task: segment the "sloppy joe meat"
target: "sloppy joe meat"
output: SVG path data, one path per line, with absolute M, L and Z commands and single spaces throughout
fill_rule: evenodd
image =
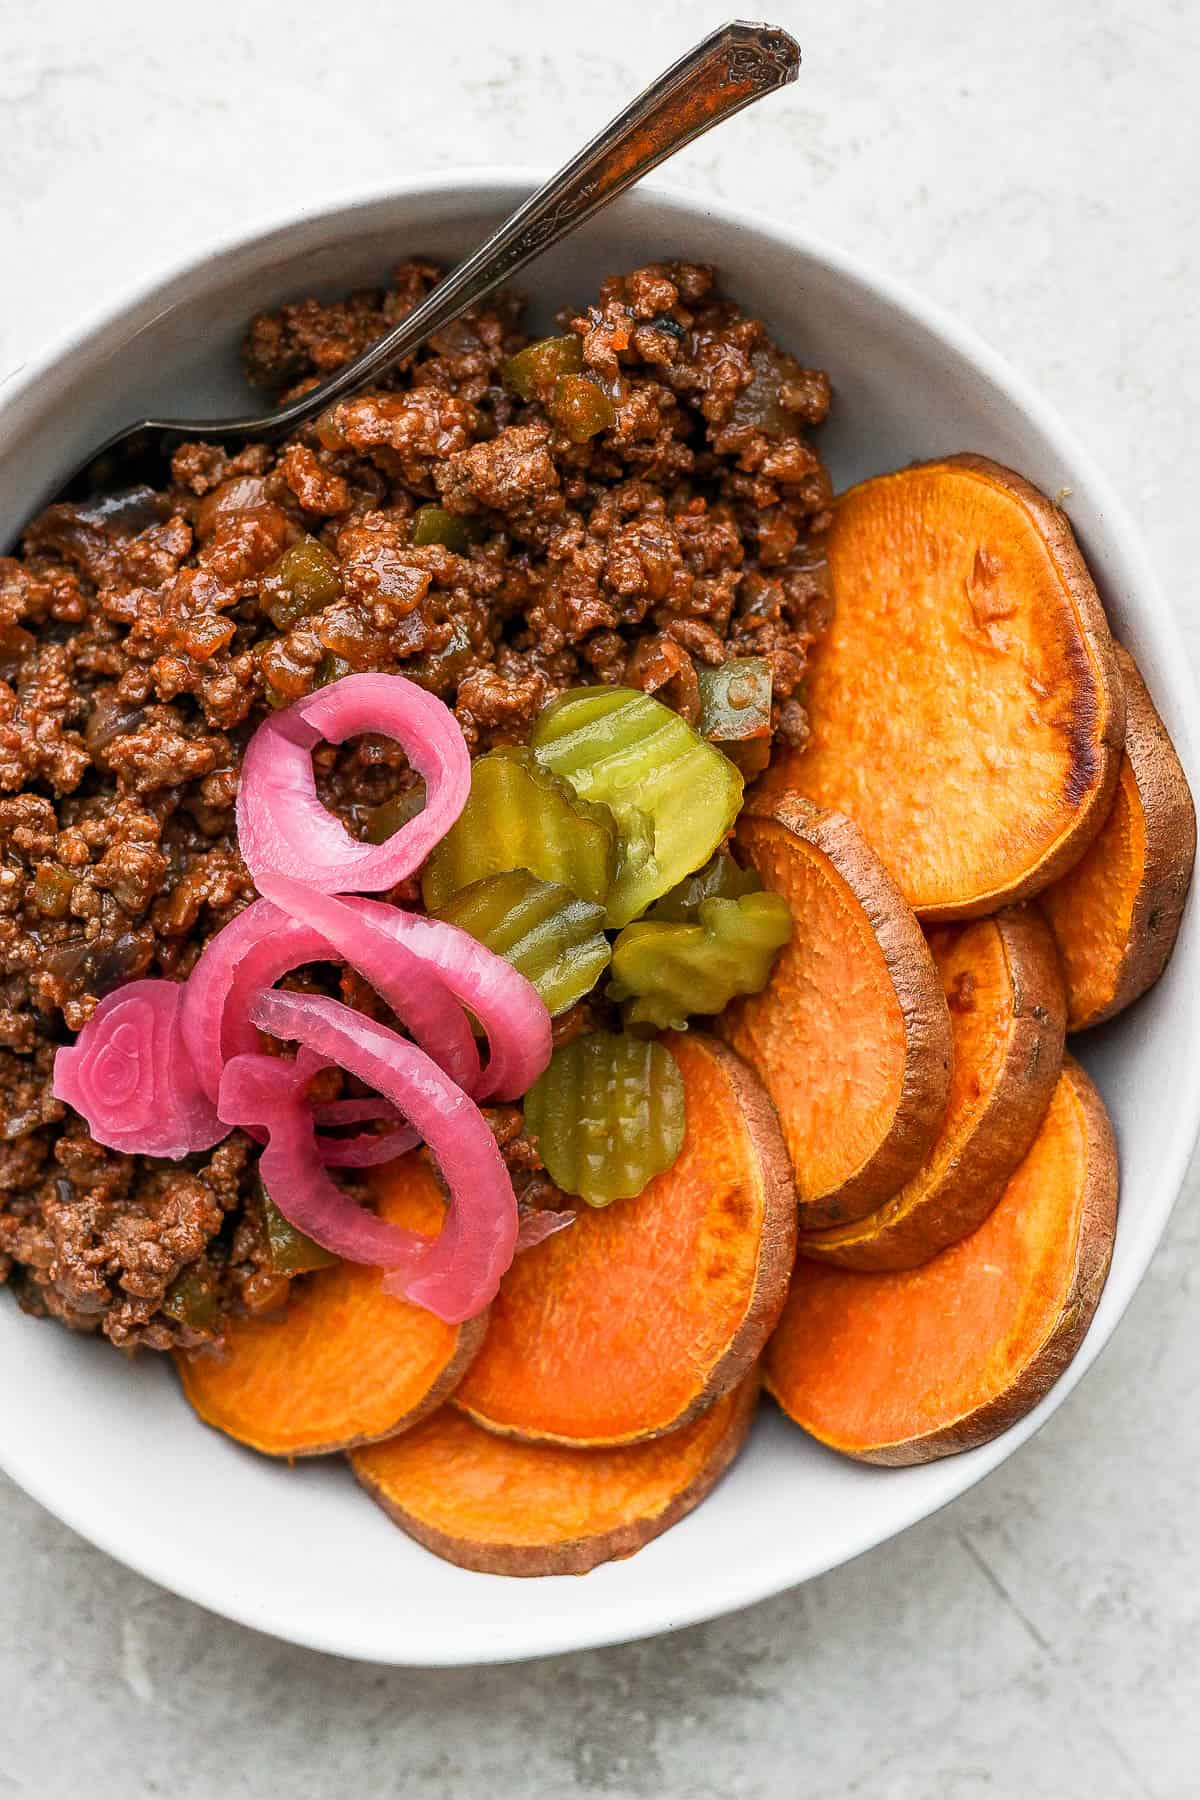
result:
M 287 1279 L 270 1270 L 253 1193 L 257 1150 L 242 1134 L 179 1166 L 104 1150 L 51 1095 L 53 1056 L 116 985 L 139 976 L 185 977 L 206 940 L 255 896 L 238 852 L 233 811 L 244 744 L 266 714 L 353 670 L 407 674 L 452 705 L 473 752 L 526 738 L 539 710 L 565 687 L 600 682 L 640 685 L 694 719 L 698 669 L 739 655 L 765 656 L 773 673 L 775 743 L 803 743 L 805 661 L 828 616 L 822 536 L 828 521 L 829 482 L 807 434 L 829 408 L 828 381 L 772 345 L 762 325 L 719 296 L 707 268 L 663 263 L 605 280 L 595 301 L 556 327 L 579 338 L 581 388 L 572 417 L 510 392 L 502 367 L 526 342 L 518 301 L 503 295 L 439 333 L 379 389 L 340 403 L 278 448 L 186 445 L 174 455 L 167 483 L 46 509 L 0 569 L 0 1266 L 26 1307 L 125 1346 L 184 1347 L 216 1337 L 228 1308 L 271 1312 L 286 1303 Z M 251 322 L 244 357 L 251 382 L 280 398 L 323 378 L 410 310 L 440 276 L 433 264 L 407 262 L 386 290 L 286 306 Z M 395 746 L 365 740 L 317 755 L 321 793 L 353 829 L 409 779 Z M 190 1322 L 164 1303 L 183 1270 L 200 1271 L 217 1298 L 216 1318 Z M 432 503 L 465 521 L 464 549 L 412 542 L 413 515 Z M 509 1130 L 505 1148 L 518 1180 L 541 1180 L 528 1142 Z

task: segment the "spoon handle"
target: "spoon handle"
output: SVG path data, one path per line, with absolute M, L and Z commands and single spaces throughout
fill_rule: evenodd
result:
M 716 30 L 671 66 L 508 218 L 400 323 L 320 385 L 265 419 L 222 420 L 192 430 L 193 436 L 217 438 L 238 434 L 278 437 L 320 412 L 333 401 L 363 387 L 550 246 L 559 241 L 679 149 L 761 97 L 795 80 L 800 64 L 800 48 L 786 30 L 736 20 Z

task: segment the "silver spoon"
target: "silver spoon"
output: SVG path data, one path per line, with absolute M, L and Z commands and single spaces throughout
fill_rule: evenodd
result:
M 324 410 L 333 401 L 363 388 L 543 252 L 557 243 L 662 162 L 715 125 L 797 77 L 801 49 L 785 30 L 736 20 L 716 30 L 678 60 L 499 226 L 495 232 L 398 324 L 320 384 L 284 406 L 268 413 L 213 420 L 142 419 L 123 428 L 95 449 L 76 467 L 99 485 L 98 459 L 135 446 L 142 453 L 160 438 L 162 450 L 181 440 L 278 439 Z

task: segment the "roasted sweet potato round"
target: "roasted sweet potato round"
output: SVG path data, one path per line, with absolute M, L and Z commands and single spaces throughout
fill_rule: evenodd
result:
M 453 1401 L 488 1429 L 524 1438 L 584 1446 L 631 1443 L 677 1429 L 737 1383 L 756 1360 L 780 1312 L 794 1253 L 796 1210 L 791 1173 L 774 1112 L 758 1081 L 734 1054 L 710 1037 L 692 1032 L 664 1038 L 683 1074 L 687 1113 L 685 1140 L 676 1163 L 638 1194 L 599 1211 L 582 1205 L 575 1223 L 519 1257 L 501 1283 L 484 1347 Z
M 1116 777 L 1123 727 L 1123 689 L 1102 607 L 1065 515 L 1018 475 L 980 457 L 958 456 L 868 480 L 839 498 L 828 545 L 835 611 L 830 631 L 815 650 L 809 690 L 811 741 L 766 777 L 853 817 L 923 919 L 975 916 L 1039 891 L 1075 862 L 1103 819 Z
M 452 1392 L 483 1341 L 488 1315 L 452 1327 L 425 1310 L 383 1293 L 381 1270 L 347 1262 L 302 1278 L 281 1318 L 232 1318 L 227 1329 L 224 1351 L 175 1357 L 185 1394 L 200 1418 L 250 1447 L 270 1455 L 292 1457 L 322 1454 L 390 1437 L 435 1409 Z M 435 1235 L 445 1206 L 431 1171 L 413 1156 L 377 1172 L 376 1189 L 380 1213 L 397 1225 Z
M 604 1562 L 630 1556 L 687 1514 L 705 1497 L 736 1456 L 751 1426 L 759 1384 L 753 1373 L 693 1421 L 651 1442 L 593 1450 L 520 1442 L 483 1430 L 454 1408 L 445 1408 L 402 1436 L 350 1453 L 350 1463 L 360 1483 L 402 1529 L 438 1556 L 467 1569 L 509 1576 L 583 1574 Z
M 917 1171 L 933 1143 L 947 1099 L 951 1052 L 950 1023 L 941 983 L 920 928 L 893 881 L 854 825 L 840 815 L 821 812 L 795 793 L 753 795 L 738 824 L 737 847 L 768 888 L 786 897 L 794 918 L 793 938 L 780 954 L 766 990 L 726 1007 L 716 1029 L 757 1071 L 777 1109 L 795 1174 L 801 1231 L 825 1228 L 860 1218 L 894 1194 Z
M 884 1464 L 916 1464 L 974 1447 L 1000 1433 L 1035 1406 L 1069 1364 L 1085 1334 L 1106 1281 L 1115 1230 L 1118 1183 L 1115 1143 L 1103 1103 L 1084 1071 L 1068 1056 L 1039 1135 L 994 1209 L 975 1232 L 917 1269 L 875 1274 L 798 1260 L 787 1306 L 764 1360 L 767 1385 L 787 1414 L 822 1443 L 854 1458 Z
M 987 919 L 930 928 L 927 936 L 950 1009 L 954 1051 L 949 1101 L 937 1139 L 919 1172 L 891 1199 L 867 1217 L 836 1229 L 800 1234 L 799 1254 L 857 1269 L 901 1269 L 917 1266 L 974 1230 L 988 1214 L 1033 1141 L 1043 1119 L 1061 1069 L 1065 1027 L 1065 998 L 1053 938 L 1037 911 L 1024 904 Z
M 1173 948 L 1193 870 L 1196 846 L 1195 809 L 1187 780 L 1173 745 L 1131 656 L 1117 647 L 1126 693 L 1125 747 L 1113 803 L 1105 823 L 1079 863 L 1041 895 L 1042 906 L 1057 941 L 1067 985 L 1069 1030 L 1080 1030 L 1112 1017 L 1140 996 L 1159 978 Z

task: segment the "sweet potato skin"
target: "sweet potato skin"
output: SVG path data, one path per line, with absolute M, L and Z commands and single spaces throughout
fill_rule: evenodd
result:
M 472 1536 L 465 1529 L 452 1530 L 415 1510 L 411 1494 L 406 1502 L 388 1443 L 349 1455 L 355 1478 L 401 1529 L 439 1557 L 467 1570 L 514 1577 L 585 1574 L 603 1563 L 631 1556 L 690 1512 L 707 1496 L 741 1450 L 752 1425 L 760 1383 L 753 1371 L 701 1416 L 668 1436 L 644 1443 L 599 1451 L 530 1444 L 486 1432 L 455 1409 L 446 1409 L 404 1438 L 395 1454 L 403 1462 L 422 1455 L 437 1438 L 447 1462 L 447 1487 L 456 1477 L 460 1495 L 466 1478 L 465 1457 L 473 1451 L 489 1469 L 491 1486 L 512 1509 L 508 1538 Z M 541 1543 L 530 1526 L 539 1496 L 537 1486 L 548 1470 L 568 1491 L 563 1504 L 577 1508 L 581 1489 L 594 1482 L 620 1483 L 627 1493 L 653 1469 L 658 1476 L 659 1492 L 608 1510 L 626 1515 L 602 1521 L 602 1528 L 590 1532 L 573 1526 L 558 1537 L 549 1518 Z M 663 1493 L 662 1461 L 672 1457 L 678 1471 L 673 1491 Z M 453 1460 L 456 1443 L 464 1454 Z
M 1116 1143 L 1108 1113 L 1096 1088 L 1080 1065 L 1067 1056 L 1063 1072 L 1071 1084 L 1084 1118 L 1089 1163 L 1078 1231 L 1076 1255 L 1071 1283 L 1054 1330 L 1011 1388 L 973 1415 L 909 1445 L 886 1447 L 869 1459 L 897 1466 L 930 1460 L 979 1446 L 1008 1429 L 1040 1402 L 1070 1365 L 1085 1336 L 1101 1298 L 1111 1263 L 1117 1219 L 1119 1173 Z
M 1134 660 L 1122 646 L 1116 646 L 1126 697 L 1125 749 L 1112 806 L 1103 826 L 1079 863 L 1041 896 L 1041 905 L 1057 940 L 1067 985 L 1069 1030 L 1079 1031 L 1110 1019 L 1146 992 L 1160 977 L 1173 950 L 1192 876 L 1196 847 L 1195 807 L 1185 773 Z M 1092 930 L 1084 923 L 1093 914 Z
M 1061 1070 L 1066 1022 L 1065 996 L 1053 938 L 1037 911 L 1027 905 L 1007 909 L 990 919 L 932 928 L 929 935 L 936 963 L 951 988 L 975 966 L 998 977 L 1006 1010 L 1000 1041 L 973 1048 L 969 1038 L 970 1018 L 957 1009 L 964 1003 L 949 994 L 956 1041 L 950 1103 L 933 1152 L 912 1180 L 873 1214 L 833 1231 L 801 1233 L 799 1255 L 862 1271 L 915 1268 L 970 1233 L 986 1218 L 1037 1135 Z
M 724 1073 L 761 1159 L 766 1200 L 755 1282 L 745 1314 L 721 1358 L 711 1369 L 704 1392 L 698 1396 L 680 1422 L 687 1423 L 745 1378 L 755 1365 L 781 1314 L 796 1251 L 797 1215 L 793 1174 L 777 1116 L 768 1094 L 743 1059 L 716 1038 L 706 1036 L 705 1049 Z
M 795 1252 L 796 1210 L 792 1172 L 774 1109 L 750 1069 L 723 1043 L 698 1031 L 663 1038 L 683 1072 L 688 1112 L 684 1144 L 674 1168 L 655 1178 L 641 1195 L 600 1210 L 581 1207 L 574 1225 L 521 1256 L 505 1277 L 492 1309 L 489 1337 L 452 1404 L 485 1429 L 526 1441 L 582 1448 L 614 1447 L 658 1438 L 690 1422 L 742 1379 L 759 1355 L 782 1309 Z
M 787 1414 L 830 1447 L 857 1460 L 890 1466 L 909 1466 L 974 1448 L 1007 1430 L 1040 1401 L 1070 1364 L 1089 1326 L 1107 1279 L 1116 1225 L 1119 1177 L 1115 1140 L 1102 1100 L 1084 1070 L 1068 1055 L 1043 1130 L 1053 1130 L 1066 1116 L 1082 1150 L 1077 1225 L 1066 1276 L 1045 1336 L 998 1392 L 935 1428 L 882 1441 L 852 1442 L 815 1428 L 789 1376 L 788 1346 L 802 1341 L 793 1335 L 804 1316 L 795 1289 L 764 1361 L 766 1385 Z M 991 1218 L 976 1233 L 921 1270 L 883 1276 L 828 1270 L 821 1275 L 844 1282 L 924 1281 L 928 1270 L 940 1268 L 956 1278 L 967 1255 L 989 1256 Z M 1035 1172 L 1041 1134 L 992 1217 L 998 1218 L 1010 1193 L 1027 1194 Z M 854 1298 L 857 1305 L 869 1300 L 877 1318 L 876 1290 L 865 1286 Z
M 325 1455 L 393 1437 L 439 1408 L 460 1382 L 485 1340 L 488 1313 L 452 1327 L 421 1309 L 382 1293 L 382 1270 L 344 1263 L 304 1278 L 282 1318 L 232 1320 L 225 1353 L 178 1354 L 175 1360 L 186 1398 L 203 1421 L 262 1454 L 291 1458 Z M 378 1172 L 379 1211 L 394 1223 L 435 1234 L 443 1204 L 432 1173 L 413 1156 Z M 315 1342 L 329 1359 L 325 1398 L 313 1373 L 312 1348 Z M 342 1430 L 330 1429 L 340 1407 L 345 1415 Z M 372 1379 L 361 1379 L 373 1355 L 376 1359 Z M 391 1411 L 384 1405 L 390 1383 L 394 1394 Z M 407 1368 L 410 1349 L 415 1352 L 415 1369 Z M 247 1375 L 238 1383 L 239 1358 Z M 389 1347 L 395 1351 L 391 1365 L 385 1360 Z M 379 1414 L 367 1428 L 366 1414 Z M 265 1400 L 267 1413 L 255 1416 Z
M 791 786 L 855 818 L 923 921 L 975 917 L 1039 892 L 1077 861 L 1103 821 L 1115 782 L 1123 731 L 1123 689 L 1104 612 L 1066 517 L 1026 480 L 984 457 L 964 454 L 871 479 L 839 498 L 829 547 L 835 592 L 834 626 L 815 653 L 810 685 L 813 737 L 806 749 L 780 759 L 763 777 L 767 786 Z M 945 836 L 928 836 L 922 820 L 955 816 L 970 801 L 979 821 L 959 835 L 962 867 L 952 867 Z M 1029 791 L 1019 805 L 1010 771 L 1028 769 Z M 922 733 L 921 704 L 937 719 L 936 731 Z M 1023 608 L 1010 564 L 1030 586 Z M 876 528 L 885 516 L 895 542 Z
M 718 1021 L 717 1031 L 757 1070 L 778 1110 L 795 1172 L 801 1230 L 808 1231 L 848 1223 L 867 1214 L 897 1191 L 919 1169 L 935 1137 L 947 1101 L 951 1063 L 951 1024 L 939 978 L 921 929 L 892 879 L 853 823 L 840 814 L 823 812 L 796 792 L 754 792 L 739 821 L 737 844 L 770 888 L 773 858 L 803 856 L 830 874 L 831 902 L 861 913 L 867 956 L 878 946 L 881 1003 L 889 1015 L 872 1022 L 879 1038 L 869 1060 L 889 1061 L 890 1099 L 882 1098 L 881 1125 L 856 1168 L 819 1168 L 825 1146 L 812 1144 L 813 1121 L 804 1118 L 794 1084 L 806 1051 L 797 1034 L 802 1016 L 796 996 L 821 993 L 825 1036 L 851 1046 L 856 1022 L 849 1014 L 864 975 L 849 970 L 846 988 L 831 989 L 821 945 L 812 943 L 812 922 L 794 908 L 795 930 L 763 994 L 732 1003 Z M 855 1100 L 871 1070 L 859 1069 L 847 1086 Z M 845 1130 L 844 1114 L 835 1128 Z

